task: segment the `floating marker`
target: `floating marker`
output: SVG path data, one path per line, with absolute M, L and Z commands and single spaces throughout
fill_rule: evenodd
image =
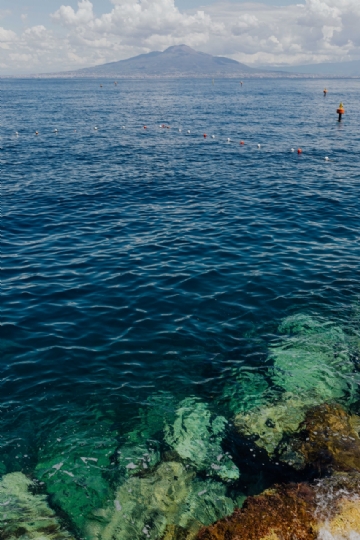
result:
M 58 130 L 56 129 L 55 128 L 54 133 L 58 133 Z
M 94 127 L 95 132 L 97 130 L 99 129 L 96 127 Z
M 244 141 L 240 141 L 240 145 L 244 145 L 245 144 Z
M 36 130 L 35 135 L 38 135 L 38 131 L 37 132 Z
M 189 129 L 187 132 L 189 135 L 191 133 Z
M 147 126 L 144 126 L 144 129 L 147 129 Z
M 329 157 L 326 156 L 325 159 L 325 161 L 329 161 Z
M 211 135 L 213 136 L 210 138 L 215 139 L 215 135 Z
M 338 116 L 339 114 L 338 121 L 341 122 L 342 118 L 342 116 L 345 112 L 345 110 L 342 102 L 341 102 L 338 109 L 337 110 Z
M 15 132 L 15 135 L 18 136 L 18 132 Z
M 126 127 L 124 126 L 122 126 L 122 129 L 126 129 Z
M 297 152 L 299 155 L 302 154 L 302 149 L 300 148 L 298 148 Z
M 182 129 L 180 127 L 178 131 L 181 132 L 182 132 Z
M 257 147 L 259 150 L 261 148 L 261 144 L 258 144 Z
M 327 91 L 326 87 L 323 91 L 324 97 L 326 96 L 328 91 Z
M 230 143 L 231 141 L 230 137 L 229 139 L 228 137 L 227 142 Z
M 204 134 L 203 137 L 206 138 L 207 138 L 207 134 Z
M 296 150 L 293 148 L 291 148 L 291 152 L 294 152 Z

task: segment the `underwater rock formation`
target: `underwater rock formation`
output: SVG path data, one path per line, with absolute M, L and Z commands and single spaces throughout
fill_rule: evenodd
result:
M 224 417 L 212 415 L 207 405 L 193 398 L 186 398 L 180 405 L 176 412 L 176 418 L 173 426 L 165 425 L 165 441 L 177 454 L 181 459 L 189 462 L 197 471 L 206 470 L 208 475 L 218 477 L 225 481 L 231 481 L 239 478 L 240 472 L 233 462 L 230 456 L 224 453 L 221 446 L 222 440 L 224 439 L 227 421 Z
M 274 489 L 265 491 L 262 495 L 247 498 L 242 509 L 238 509 L 230 516 L 207 528 L 202 529 L 197 536 L 198 540 L 268 540 L 273 539 L 294 540 L 296 531 L 296 540 L 315 540 L 317 536 L 314 514 L 316 507 L 315 491 L 305 484 L 280 486 Z
M 90 540 L 132 540 L 143 537 L 153 540 L 164 538 L 194 539 L 199 529 L 206 524 L 209 524 L 230 513 L 234 510 L 234 502 L 224 494 L 226 489 L 224 485 L 213 480 L 206 481 L 195 478 L 195 473 L 190 467 L 178 462 L 171 461 L 161 463 L 156 469 L 150 472 L 146 472 L 141 476 L 132 476 L 118 489 L 112 502 L 108 507 L 97 510 L 88 521 L 85 531 L 86 538 Z
M 314 405 L 315 396 L 298 396 L 292 393 L 285 393 L 279 401 L 262 407 L 255 408 L 245 413 L 237 415 L 234 420 L 235 427 L 239 433 L 252 439 L 256 445 L 266 450 L 269 456 L 273 456 L 284 436 L 288 437 L 294 435 L 299 429 L 300 424 L 305 420 L 306 411 Z
M 241 510 L 237 509 L 231 516 L 220 521 L 209 527 L 202 529 L 197 536 L 198 540 L 321 540 L 358 540 L 360 532 L 360 477 L 358 473 L 337 475 L 333 477 L 324 479 L 315 485 L 301 484 L 282 485 L 266 491 L 262 494 L 254 497 L 249 497 Z
M 117 447 L 116 434 L 112 430 L 109 423 L 100 419 L 91 419 L 87 418 L 80 421 L 70 419 L 60 424 L 52 431 L 51 435 L 39 451 L 39 462 L 34 473 L 38 480 L 45 483 L 46 489 L 50 496 L 52 504 L 59 507 L 71 520 L 76 530 L 81 533 L 89 513 L 103 504 L 104 500 L 111 498 L 111 491 L 104 473 L 111 474 L 114 469 L 110 459 Z
M 15 472 L 4 476 L 0 482 L 0 540 L 72 540 L 71 535 L 64 530 L 53 512 L 48 506 L 46 497 L 43 495 L 33 495 L 30 490 L 34 485 L 23 473 Z
M 299 314 L 285 319 L 279 327 L 279 332 L 283 334 L 281 341 L 270 348 L 270 358 L 274 363 L 272 379 L 274 383 L 280 386 L 287 392 L 302 392 L 315 394 L 323 401 L 345 399 L 349 403 L 358 399 L 358 390 L 359 374 L 354 373 L 354 365 L 350 358 L 349 341 L 342 329 L 330 323 L 319 321 L 310 316 Z
M 273 397 L 272 392 L 269 396 L 270 391 L 268 383 L 263 375 L 257 371 L 250 371 L 244 368 L 233 368 L 226 376 L 224 388 L 221 399 L 221 402 L 226 404 L 232 414 L 237 414 L 242 413 L 264 405 Z
M 311 465 L 320 471 L 328 472 L 335 471 L 360 471 L 360 438 L 357 430 L 360 426 L 360 419 L 357 415 L 350 416 L 340 405 L 334 404 L 323 404 L 313 408 L 307 412 L 305 420 L 301 426 L 302 433 L 300 438 L 294 440 L 292 443 L 294 450 L 303 457 L 304 463 Z

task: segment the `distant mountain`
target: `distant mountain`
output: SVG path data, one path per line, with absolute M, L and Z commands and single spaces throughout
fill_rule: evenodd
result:
M 243 75 L 260 75 L 263 71 L 251 68 L 234 60 L 224 57 L 219 57 L 197 51 L 185 45 L 171 46 L 163 52 L 151 52 L 147 54 L 143 54 L 129 59 L 97 66 L 59 74 L 53 74 L 50 76 L 83 77 L 103 77 L 115 78 L 135 77 L 137 78 L 144 77 L 240 77 Z M 269 76 L 268 72 L 265 76 Z

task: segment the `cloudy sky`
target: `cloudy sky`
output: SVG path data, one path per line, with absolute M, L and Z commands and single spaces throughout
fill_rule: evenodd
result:
M 1 0 L 0 15 L 0 75 L 68 70 L 122 59 L 153 50 L 163 50 L 169 46 L 184 43 L 204 52 L 231 57 L 252 66 L 274 65 L 278 66 L 360 59 L 360 0 L 124 0 Z

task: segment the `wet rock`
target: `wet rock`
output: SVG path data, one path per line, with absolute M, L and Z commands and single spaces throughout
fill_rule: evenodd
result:
M 323 404 L 314 408 L 307 412 L 305 420 L 301 427 L 302 431 L 300 439 L 295 439 L 292 444 L 295 451 L 303 457 L 305 463 L 314 467 L 320 471 L 360 471 L 360 440 L 358 432 L 356 430 L 360 423 L 360 418 L 354 415 L 349 415 L 339 404 Z
M 231 481 L 239 478 L 240 472 L 233 462 L 230 456 L 224 453 L 222 449 L 221 444 L 225 436 L 227 422 L 224 417 L 212 415 L 206 404 L 193 398 L 186 398 L 180 405 L 176 412 L 176 418 L 173 425 L 165 425 L 165 441 L 178 455 L 183 460 L 188 461 L 196 471 L 206 470 L 208 474 L 226 481 Z
M 317 536 L 316 522 L 314 516 L 316 505 L 316 498 L 314 489 L 306 484 L 292 485 L 279 486 L 256 497 L 249 497 L 246 501 L 243 508 L 234 512 L 231 516 L 207 528 L 202 529 L 197 536 L 197 540 L 274 540 L 278 538 L 282 540 L 315 540 Z
M 231 516 L 220 521 L 209 527 L 202 529 L 197 536 L 197 540 L 316 540 L 358 540 L 360 532 L 360 475 L 356 473 L 345 474 L 341 473 L 320 481 L 314 485 L 302 484 L 296 484 L 277 486 L 258 496 L 248 498 L 241 510 L 236 510 Z
M 4 476 L 0 482 L 0 536 L 1 540 L 72 540 L 72 536 L 63 528 L 54 513 L 49 507 L 45 495 L 33 495 L 30 490 L 34 485 L 23 473 L 15 472 Z

